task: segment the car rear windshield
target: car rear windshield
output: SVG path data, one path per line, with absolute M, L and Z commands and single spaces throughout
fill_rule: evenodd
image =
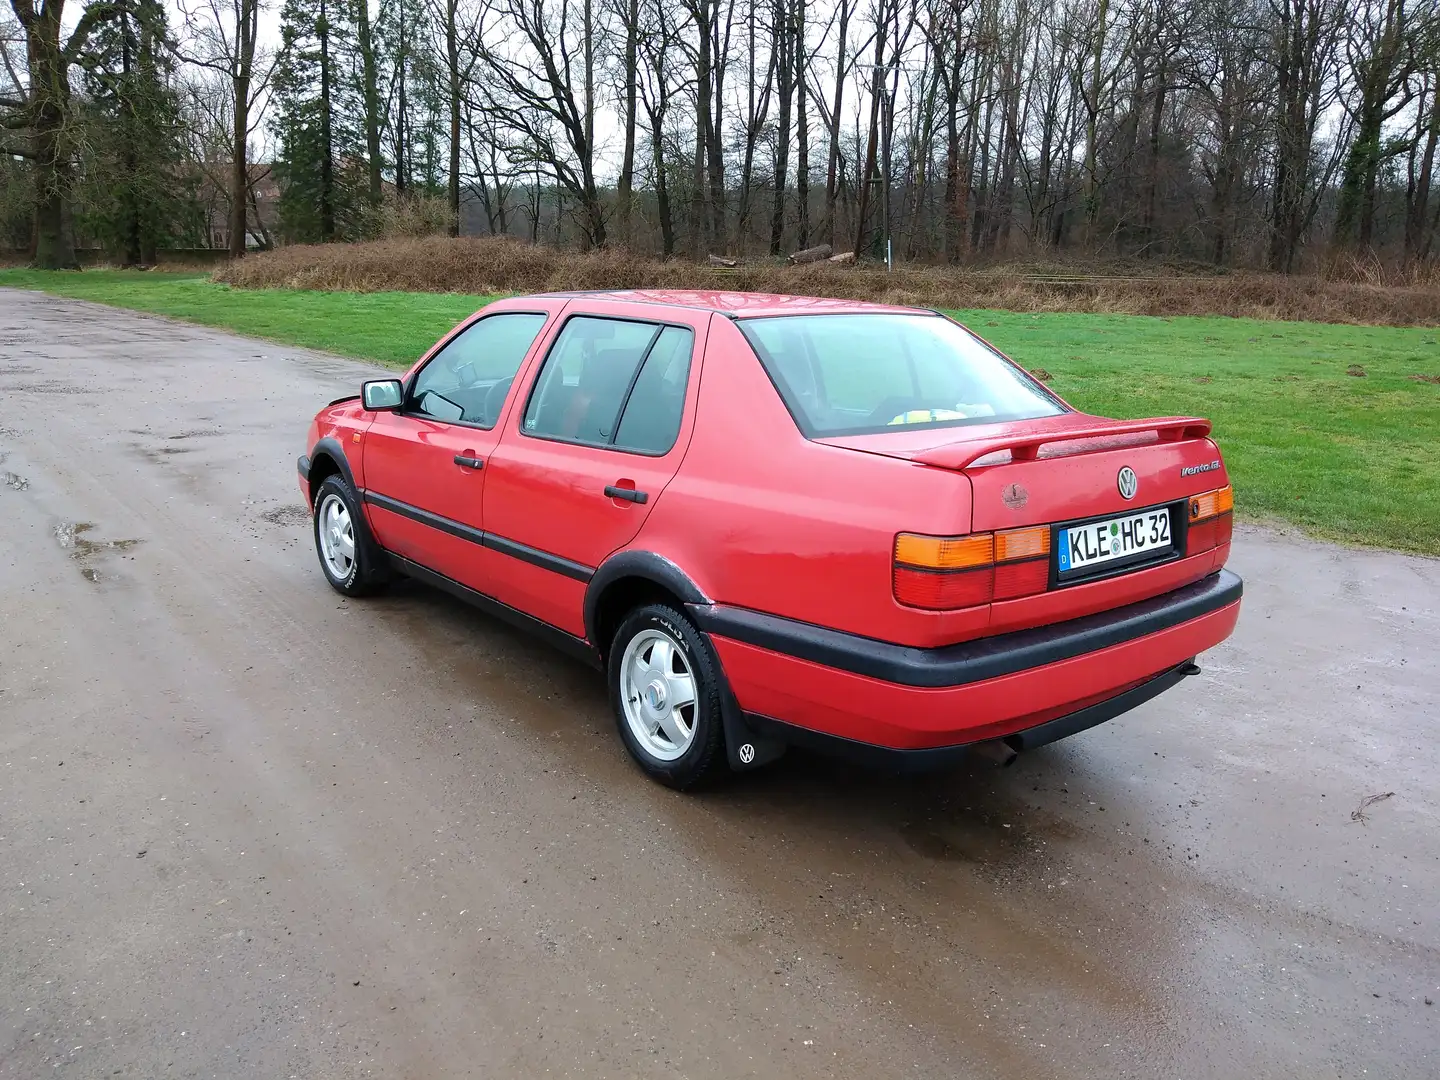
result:
M 738 322 L 805 436 L 812 438 L 1037 418 L 1063 413 L 1066 409 L 1037 383 L 963 328 L 942 316 L 917 314 L 845 314 L 754 318 Z

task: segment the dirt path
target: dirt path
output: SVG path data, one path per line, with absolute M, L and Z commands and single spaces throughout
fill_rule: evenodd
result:
M 365 367 L 80 303 L 0 292 L 0 1076 L 529 1077 L 1351 1077 L 1433 1077 L 1440 1069 L 1440 676 L 1440 563 L 1242 532 L 1233 564 L 1248 580 L 1238 637 L 1202 660 L 1206 674 L 1129 716 L 1015 765 L 898 783 L 800 756 L 699 799 L 648 784 L 623 758 L 596 676 L 437 593 L 407 586 L 378 601 L 344 602 L 322 583 L 293 477 L 307 419 L 320 403 L 357 387 Z M 1352 819 L 1365 795 L 1395 793 Z

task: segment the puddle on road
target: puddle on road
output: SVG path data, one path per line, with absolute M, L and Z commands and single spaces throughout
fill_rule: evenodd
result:
M 91 522 L 62 522 L 54 527 L 53 533 L 60 547 L 70 552 L 71 558 L 82 563 L 107 553 L 126 551 L 140 543 L 139 539 L 96 540 L 87 535 L 96 527 Z M 97 583 L 102 579 L 97 569 L 89 565 L 81 565 L 80 572 L 87 581 Z

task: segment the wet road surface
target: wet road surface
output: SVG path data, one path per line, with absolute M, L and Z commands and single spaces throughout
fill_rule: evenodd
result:
M 365 366 L 74 302 L 0 290 L 0 1076 L 527 1077 L 1433 1077 L 1440 1073 L 1440 564 L 1242 529 L 1232 564 L 1248 581 L 1238 636 L 1200 661 L 1207 672 L 1130 715 L 1017 762 L 902 782 L 799 756 L 701 797 L 677 795 L 646 781 L 624 758 L 596 675 L 438 593 L 407 585 L 378 600 L 344 601 L 323 584 L 293 471 L 314 408 L 359 386 Z

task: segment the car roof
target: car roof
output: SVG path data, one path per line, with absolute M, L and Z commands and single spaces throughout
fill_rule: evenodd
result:
M 861 301 L 724 290 L 637 289 L 560 292 L 537 294 L 545 297 L 597 299 L 684 307 L 711 311 L 737 318 L 789 315 L 822 314 L 918 314 L 934 314 L 927 309 L 883 304 Z

